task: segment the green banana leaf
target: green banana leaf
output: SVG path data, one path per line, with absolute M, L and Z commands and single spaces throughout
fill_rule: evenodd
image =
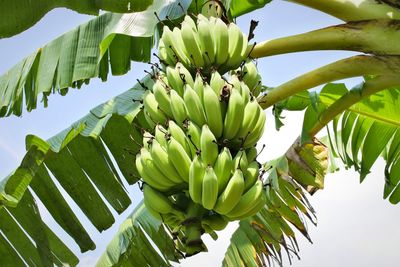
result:
M 68 88 L 79 88 L 85 83 L 89 83 L 90 79 L 97 77 L 105 81 L 111 68 L 112 75 L 123 75 L 131 69 L 131 61 L 149 62 L 154 42 L 154 34 L 158 20 L 154 13 L 156 11 L 160 19 L 181 17 L 184 12 L 183 8 L 187 8 L 190 2 L 189 0 L 181 1 L 155 0 L 152 5 L 148 7 L 146 11 L 127 14 L 119 14 L 107 13 L 89 21 L 54 40 L 24 59 L 0 77 L 0 117 L 8 116 L 12 114 L 19 116 L 22 114 L 24 102 L 28 111 L 35 109 L 39 98 L 43 97 L 44 105 L 47 106 L 47 97 L 51 94 L 57 92 L 64 95 L 68 92 Z
M 136 117 L 141 111 L 142 105 L 132 99 L 141 99 L 144 89 L 138 84 L 126 92 L 91 110 L 89 114 L 46 142 L 35 136 L 27 136 L 27 152 L 20 166 L 7 178 L 0 182 L 0 228 L 10 244 L 0 241 L 11 252 L 0 259 L 0 266 L 10 261 L 18 267 L 20 261 L 35 262 L 39 266 L 52 264 L 76 266 L 78 259 L 73 254 L 42 220 L 35 201 L 40 200 L 53 218 L 66 233 L 70 235 L 83 252 L 94 249 L 95 245 L 87 232 L 84 224 L 78 218 L 73 209 L 67 202 L 55 182 L 55 179 L 75 203 L 94 227 L 101 231 L 109 228 L 115 220 L 107 204 L 119 214 L 128 208 L 131 202 L 122 181 L 123 178 L 130 184 L 136 183 L 139 177 L 134 164 L 135 154 L 139 151 L 142 138 L 139 130 L 134 126 Z M 140 82 L 149 86 L 154 82 L 148 76 Z M 118 168 L 125 177 L 119 177 Z M 30 192 L 35 193 L 34 198 Z M 31 240 L 35 241 L 35 247 Z
M 98 15 L 100 10 L 104 10 L 116 13 L 127 13 L 145 11 L 153 2 L 153 0 L 100 0 L 96 1 L 88 0 L 73 1 L 55 0 L 43 0 L 39 1 L 19 0 L 15 0 L 11 1 L 0 1 L 0 17 L 2 18 L 0 21 L 0 38 L 10 37 L 19 33 L 29 28 L 38 22 L 45 14 L 54 9 L 62 7 L 71 9 L 77 12 L 92 15 Z
M 171 266 L 170 261 L 179 263 L 179 259 L 183 258 L 177 251 L 173 240 L 171 237 L 171 233 L 165 225 L 160 221 L 156 219 L 147 211 L 143 201 L 138 205 L 133 212 L 122 224 L 118 232 L 109 244 L 106 250 L 95 265 L 99 267 L 114 266 Z M 136 265 L 132 265 L 133 261 Z
M 264 169 L 269 169 L 268 176 L 265 180 L 266 188 L 267 203 L 261 211 L 253 216 L 240 221 L 238 229 L 233 233 L 230 244 L 225 255 L 222 266 L 230 267 L 237 266 L 266 266 L 273 265 L 273 261 L 282 266 L 283 253 L 288 256 L 290 262 L 293 255 L 299 258 L 299 249 L 293 227 L 300 231 L 307 239 L 311 241 L 310 237 L 308 233 L 305 218 L 307 218 L 315 225 L 315 213 L 307 198 L 307 194 L 296 181 L 290 176 L 287 158 L 285 156 L 264 164 Z
M 273 0 L 255 0 L 257 1 L 251 0 L 230 0 L 230 13 L 232 17 L 238 17 L 245 14 L 255 10 L 263 7 L 267 4 L 271 2 Z
M 400 142 L 400 112 L 398 108 L 400 99 L 399 96 L 400 92 L 400 88 L 391 88 L 377 93 L 358 102 L 332 121 L 329 128 L 329 143 L 333 156 L 340 158 L 346 167 L 352 167 L 359 172 L 361 181 L 369 174 L 371 168 L 380 156 L 387 162 L 384 171 L 385 178 L 384 199 L 388 198 L 391 203 L 396 204 L 400 202 L 400 196 L 399 177 L 398 173 L 400 164 L 399 155 L 400 149 L 398 145 Z M 318 119 L 320 114 L 342 96 L 352 94 L 361 94 L 363 89 L 364 83 L 353 88 L 349 91 L 344 84 L 328 84 L 318 93 L 312 93 L 304 92 L 291 97 L 277 106 L 277 117 L 284 110 L 302 110 L 306 109 L 303 128 L 303 133 L 307 131 Z

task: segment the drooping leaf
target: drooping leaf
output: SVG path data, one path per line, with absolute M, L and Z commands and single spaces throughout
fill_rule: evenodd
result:
M 24 59 L 0 77 L 0 117 L 8 116 L 12 114 L 20 116 L 24 108 L 23 103 L 25 98 L 26 110 L 31 111 L 37 107 L 37 102 L 43 97 L 44 105 L 47 106 L 47 97 L 51 94 L 57 92 L 64 95 L 68 92 L 68 88 L 79 88 L 93 78 L 98 77 L 105 81 L 108 75 L 110 66 L 113 75 L 121 75 L 126 73 L 131 69 L 131 61 L 149 62 L 151 57 L 151 51 L 154 41 L 154 34 L 158 20 L 154 13 L 156 12 L 160 19 L 181 17 L 190 0 L 179 1 L 155 0 L 153 4 L 144 11 L 127 14 L 106 13 L 82 25 L 59 37 Z
M 53 9 L 61 7 L 68 8 L 80 13 L 94 15 L 98 15 L 99 11 L 102 10 L 118 13 L 127 13 L 145 11 L 153 2 L 153 0 L 100 0 L 96 1 L 88 0 L 73 1 L 53 0 L 30 1 L 28 0 L 14 0 L 12 1 L 0 1 L 0 17 L 2 18 L 0 21 L 0 38 L 10 37 L 23 31 L 29 28 L 35 24 L 47 13 Z
M 398 170 L 399 163 L 400 123 L 399 98 L 400 88 L 391 88 L 386 90 L 380 91 L 362 100 L 351 106 L 331 122 L 329 129 L 329 142 L 332 153 L 342 160 L 346 167 L 352 167 L 359 172 L 361 181 L 369 174 L 371 168 L 380 156 L 386 161 L 385 172 L 385 181 L 384 198 L 389 198 L 390 203 L 397 204 L 400 200 L 400 193 Z M 357 98 L 362 98 L 363 91 L 368 81 L 349 90 L 342 84 L 329 84 L 325 86 L 314 100 L 303 93 L 294 96 L 286 102 L 299 103 L 301 98 L 301 105 L 293 105 L 295 110 L 300 110 L 304 108 L 304 103 L 308 103 L 307 111 L 305 114 L 305 123 L 303 126 L 303 133 L 308 132 L 313 125 L 319 121 L 324 111 L 328 109 L 334 103 L 338 103 L 344 99 Z M 318 106 L 318 109 L 314 109 L 311 105 Z
M 177 251 L 171 234 L 166 226 L 160 221 L 154 218 L 147 210 L 143 202 L 140 202 L 134 211 L 122 224 L 118 232 L 108 246 L 106 250 L 95 265 L 99 267 L 112 266 L 131 266 L 134 261 L 135 266 L 145 266 L 149 264 L 151 266 L 171 266 L 170 261 L 177 262 L 183 257 Z
M 59 134 L 46 141 L 34 136 L 27 136 L 27 153 L 17 170 L 1 182 L 0 205 L 0 226 L 12 248 L 26 261 L 38 262 L 38 266 L 55 264 L 59 265 L 68 264 L 74 267 L 79 261 L 73 254 L 42 220 L 35 201 L 40 200 L 49 213 L 64 231 L 73 238 L 82 251 L 93 250 L 95 245 L 81 220 L 63 194 L 68 194 L 78 207 L 93 225 L 100 231 L 107 229 L 114 223 L 114 218 L 105 201 L 118 213 L 125 211 L 131 203 L 121 179 L 125 179 L 131 185 L 139 180 L 134 163 L 135 154 L 140 150 L 138 143 L 142 142 L 135 117 L 141 112 L 142 104 L 132 99 L 141 99 L 144 89 L 138 84 L 126 92 L 91 110 L 89 114 Z M 153 82 L 148 75 L 141 83 L 151 87 Z M 0 257 L 0 265 L 4 266 L 8 259 Z M 56 186 L 56 180 L 61 186 L 64 192 Z M 119 176 L 117 169 L 120 169 L 124 177 Z M 18 231 L 21 226 L 25 231 Z M 35 192 L 35 197 L 29 193 Z M 115 164 L 112 157 L 116 159 Z

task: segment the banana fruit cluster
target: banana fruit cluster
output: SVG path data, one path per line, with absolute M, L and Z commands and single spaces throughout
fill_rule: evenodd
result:
M 176 27 L 171 30 L 168 26 L 164 26 L 162 36 L 159 42 L 159 57 L 164 64 L 170 66 L 180 62 L 193 72 L 197 69 L 202 69 L 205 73 L 212 69 L 218 69 L 222 74 L 229 70 L 236 69 L 248 55 L 252 47 L 248 43 L 247 36 L 245 36 L 237 25 L 233 23 L 227 24 L 219 18 L 212 17 L 208 18 L 199 14 L 195 22 L 190 15 L 186 15 L 180 27 Z
M 208 82 L 199 72 L 193 79 L 186 67 L 179 63 L 174 67 L 168 66 L 165 73 L 160 71 L 151 91 L 147 91 L 142 98 L 148 123 L 154 127 L 158 124 L 164 125 L 169 120 L 174 120 L 182 129 L 186 121 L 190 120 L 200 127 L 207 124 L 219 143 L 234 149 L 247 148 L 253 147 L 263 134 L 266 116 L 256 99 L 261 90 L 261 83 L 257 69 L 253 62 L 245 63 L 243 69 L 231 74 L 226 80 L 219 72 L 213 71 Z M 199 138 L 199 132 L 198 128 L 192 134 L 193 139 Z
M 227 24 L 218 18 L 199 15 L 195 21 L 189 16 L 185 17 L 180 28 L 176 27 L 170 30 L 166 25 L 159 42 L 159 55 L 163 68 L 154 67 L 152 75 L 153 83 L 142 85 L 146 89 L 142 99 L 143 109 L 137 118 L 143 132 L 143 143 L 140 151 L 136 156 L 136 167 L 144 183 L 143 188 L 145 204 L 151 214 L 164 222 L 174 235 L 177 248 L 188 256 L 207 250 L 201 239 L 202 234 L 207 233 L 216 239 L 216 231 L 223 230 L 230 221 L 239 220 L 255 214 L 266 204 L 265 189 L 260 176 L 260 164 L 256 161 L 257 153 L 255 146 L 263 134 L 266 116 L 256 98 L 262 90 L 261 77 L 253 61 L 246 59 L 251 48 L 246 37 L 234 23 Z
M 189 195 L 194 202 L 202 205 L 205 209 L 213 211 L 224 216 L 227 220 L 231 221 L 251 216 L 258 212 L 265 203 L 262 181 L 258 179 L 259 175 L 259 163 L 255 161 L 248 162 L 247 156 L 245 151 L 239 151 L 233 159 L 228 149 L 224 148 L 217 156 L 213 165 L 201 155 L 196 156 L 191 165 L 189 173 Z

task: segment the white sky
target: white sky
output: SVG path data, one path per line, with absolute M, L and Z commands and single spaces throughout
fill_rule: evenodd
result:
M 359 185 L 357 174 L 351 171 L 341 171 L 326 178 L 326 189 L 309 198 L 318 214 L 318 227 L 313 227 L 310 223 L 310 229 L 313 245 L 299 235 L 301 261 L 294 260 L 293 267 L 333 266 L 380 266 L 384 267 L 397 266 L 400 259 L 397 241 L 400 237 L 400 229 L 397 225 L 400 217 L 397 207 L 382 199 L 383 185 L 383 164 L 379 163 L 362 185 Z M 107 84 L 92 79 L 90 86 L 85 86 L 79 91 L 73 90 L 65 97 L 51 95 L 48 109 L 40 108 L 31 113 L 24 113 L 22 118 L 0 118 L 0 177 L 4 177 L 18 165 L 25 151 L 24 138 L 27 134 L 35 134 L 46 139 L 61 131 L 75 121 L 88 113 L 89 109 L 130 88 L 135 82 L 136 78 L 142 77 L 145 64 L 134 63 L 132 72 L 122 77 L 110 77 Z M 335 19 L 315 11 L 283 1 L 274 1 L 270 6 L 239 19 L 239 26 L 247 33 L 249 23 L 252 18 L 259 21 L 259 26 L 256 31 L 257 42 L 267 39 L 299 33 L 326 26 L 341 23 Z M 4 72 L 20 60 L 42 45 L 77 25 L 86 21 L 89 17 L 62 9 L 51 12 L 33 28 L 13 38 L 0 40 L 0 74 Z M 326 52 L 300 53 L 266 58 L 259 61 L 259 67 L 266 85 L 274 86 L 312 69 L 353 54 L 342 52 Z M 302 114 L 287 114 L 286 125 L 278 134 L 274 129 L 273 118 L 269 114 L 265 136 L 261 142 L 266 144 L 267 148 L 262 155 L 263 160 L 271 159 L 282 154 L 290 145 L 300 132 Z M 219 241 L 207 241 L 210 253 L 204 253 L 182 262 L 181 266 L 219 266 L 229 241 L 229 235 L 236 225 L 232 224 L 227 231 L 221 232 Z M 81 260 L 80 266 L 93 266 L 118 228 L 119 223 L 132 212 L 134 206 L 117 218 L 117 223 L 109 230 L 100 235 L 93 227 L 87 227 L 97 245 L 97 250 L 81 255 L 77 246 L 71 245 Z M 142 198 L 135 185 L 128 189 L 136 204 Z M 61 234 L 66 243 L 72 243 L 68 236 Z M 44 218 L 53 224 L 45 213 Z M 80 215 L 87 226 L 87 219 Z

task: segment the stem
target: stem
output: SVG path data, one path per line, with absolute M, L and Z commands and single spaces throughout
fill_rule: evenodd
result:
M 205 246 L 201 238 L 202 232 L 203 234 L 203 229 L 201 225 L 201 221 L 203 216 L 206 211 L 201 205 L 191 202 L 187 210 L 186 219 L 183 224 L 184 224 L 185 229 L 184 231 L 186 239 L 185 243 L 187 256 L 191 256 L 205 250 Z
M 265 109 L 290 96 L 311 88 L 334 81 L 354 77 L 369 75 L 387 75 L 400 73 L 400 56 L 366 56 L 362 55 L 352 57 L 337 61 L 302 75 L 283 84 L 273 89 L 262 96 L 258 100 L 261 106 Z
M 296 35 L 266 41 L 256 44 L 250 56 L 256 58 L 288 53 L 315 50 L 348 50 L 381 55 L 389 54 L 396 55 L 400 54 L 400 31 L 397 30 L 400 28 L 400 21 L 394 20 L 375 20 L 351 22 L 346 24 L 338 25 Z
M 316 9 L 345 21 L 351 21 L 364 20 L 385 18 L 396 19 L 400 19 L 400 10 L 380 2 L 376 0 L 363 0 L 359 1 L 353 0 L 286 0 L 288 1 L 300 4 L 311 8 Z
M 325 110 L 321 113 L 318 120 L 315 124 L 309 131 L 309 136 L 313 137 L 322 129 L 333 119 L 338 115 L 344 111 L 348 109 L 353 105 L 361 100 L 370 96 L 371 95 L 383 90 L 390 89 L 394 87 L 400 86 L 400 77 L 396 75 L 383 75 L 372 80 L 366 81 L 361 91 L 354 90 L 350 91 L 337 100 Z

